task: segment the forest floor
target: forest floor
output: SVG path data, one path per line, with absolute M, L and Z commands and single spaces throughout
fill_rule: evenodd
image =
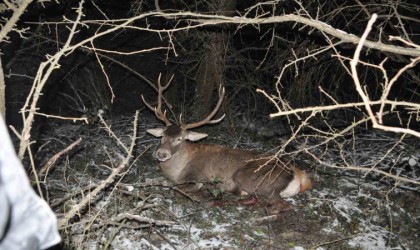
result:
M 315 181 L 314 188 L 287 200 L 294 206 L 292 210 L 281 214 L 274 219 L 266 214 L 263 206 L 251 206 L 245 207 L 230 205 L 215 207 L 196 202 L 183 194 L 162 176 L 153 154 L 160 141 L 144 133 L 146 129 L 160 125 L 151 118 L 140 117 L 138 127 L 138 137 L 132 163 L 78 213 L 61 233 L 67 249 L 295 249 L 420 249 L 420 203 L 419 186 L 394 181 L 372 173 L 366 175 L 361 172 L 331 168 L 311 163 L 305 170 L 311 173 Z M 90 125 L 50 123 L 45 129 L 49 134 L 38 139 L 40 146 L 36 159 L 42 165 L 72 142 L 82 137 L 82 142 L 52 166 L 45 178 L 45 193 L 49 203 L 60 219 L 83 198 L 111 174 L 112 169 L 118 165 L 124 152 L 114 138 L 100 125 Z M 375 168 L 420 181 L 420 140 L 378 131 L 363 131 L 341 138 L 339 144 L 327 144 L 313 152 L 330 164 L 342 163 L 344 158 L 354 166 L 370 166 L 379 161 Z M 279 146 L 285 141 L 278 136 L 250 136 L 245 129 L 241 132 L 221 131 L 222 126 L 213 126 L 204 142 L 256 150 L 267 151 Z M 122 143 L 129 144 L 132 133 L 132 117 L 119 117 L 108 121 L 112 130 Z M 299 147 L 307 147 L 317 144 L 316 140 L 297 141 L 293 143 Z M 229 201 L 232 195 L 221 194 L 222 199 Z M 340 150 L 333 145 L 341 145 Z

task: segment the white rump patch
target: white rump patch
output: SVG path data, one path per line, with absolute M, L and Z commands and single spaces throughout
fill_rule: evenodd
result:
M 294 178 L 283 191 L 280 192 L 280 196 L 285 198 L 290 197 L 299 193 L 300 191 L 300 181 L 298 179 Z
M 250 195 L 246 192 L 241 190 L 240 192 L 240 196 L 245 196 Z

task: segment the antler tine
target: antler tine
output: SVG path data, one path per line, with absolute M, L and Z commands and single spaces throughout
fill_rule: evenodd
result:
M 166 126 L 172 125 L 168 118 L 167 120 L 166 113 L 166 109 L 162 114 L 162 111 L 156 107 L 152 107 L 145 99 L 143 95 L 141 95 L 141 97 L 145 105 L 152 111 L 153 111 L 158 119 L 164 122 Z
M 225 114 L 223 114 L 220 118 L 214 120 L 210 120 L 210 121 L 206 123 L 208 124 L 214 124 L 218 123 L 224 119 L 225 118 Z
M 150 109 L 155 112 L 156 117 L 165 123 L 166 126 L 168 126 L 172 124 L 166 116 L 166 109 L 163 113 L 162 111 L 162 107 L 163 91 L 165 91 L 169 86 L 174 76 L 173 75 L 165 86 L 162 86 L 161 83 L 161 74 L 159 74 L 158 83 L 158 102 L 157 107 L 152 107 L 145 99 L 143 95 L 142 94 L 142 99 L 146 106 Z
M 218 111 L 223 101 L 225 92 L 225 88 L 223 87 L 222 86 L 219 90 L 219 98 L 217 103 L 215 107 L 211 113 L 204 119 L 202 121 L 190 124 L 185 124 L 181 123 L 181 127 L 185 130 L 201 126 L 207 124 L 214 124 L 219 122 L 226 116 L 224 115 L 218 119 L 212 120 L 211 119 Z

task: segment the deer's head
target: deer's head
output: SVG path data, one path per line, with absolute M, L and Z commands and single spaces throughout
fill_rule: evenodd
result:
M 196 141 L 204 138 L 208 136 L 207 134 L 184 130 L 178 125 L 170 125 L 163 128 L 148 129 L 147 132 L 152 135 L 156 137 L 162 137 L 161 144 L 159 148 L 156 152 L 156 158 L 160 161 L 166 161 L 170 159 L 172 155 L 178 152 L 181 147 L 182 149 L 183 143 L 187 140 L 192 141 Z
M 220 122 L 224 117 L 224 115 L 217 119 L 213 120 L 212 119 L 220 108 L 225 92 L 224 88 L 220 88 L 218 101 L 212 112 L 205 118 L 201 121 L 189 124 L 182 123 L 182 117 L 180 116 L 179 120 L 180 124 L 178 125 L 172 124 L 166 116 L 166 110 L 162 112 L 163 91 L 167 89 L 172 79 L 163 87 L 160 83 L 160 77 L 158 83 L 158 101 L 157 106 L 153 107 L 142 97 L 144 103 L 149 109 L 155 112 L 156 117 L 165 123 L 165 127 L 150 129 L 147 130 L 148 133 L 156 137 L 161 137 L 161 144 L 155 155 L 159 161 L 163 162 L 168 160 L 182 148 L 186 140 L 193 141 L 197 141 L 208 136 L 207 134 L 190 131 L 190 129 L 202 126 L 206 124 L 212 124 Z

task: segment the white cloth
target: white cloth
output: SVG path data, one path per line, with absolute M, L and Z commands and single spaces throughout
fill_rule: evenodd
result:
M 57 218 L 46 202 L 37 195 L 31 187 L 29 181 L 22 165 L 17 157 L 3 119 L 0 114 L 0 250 L 27 250 L 44 249 L 58 244 L 61 240 L 60 236 L 57 229 Z

